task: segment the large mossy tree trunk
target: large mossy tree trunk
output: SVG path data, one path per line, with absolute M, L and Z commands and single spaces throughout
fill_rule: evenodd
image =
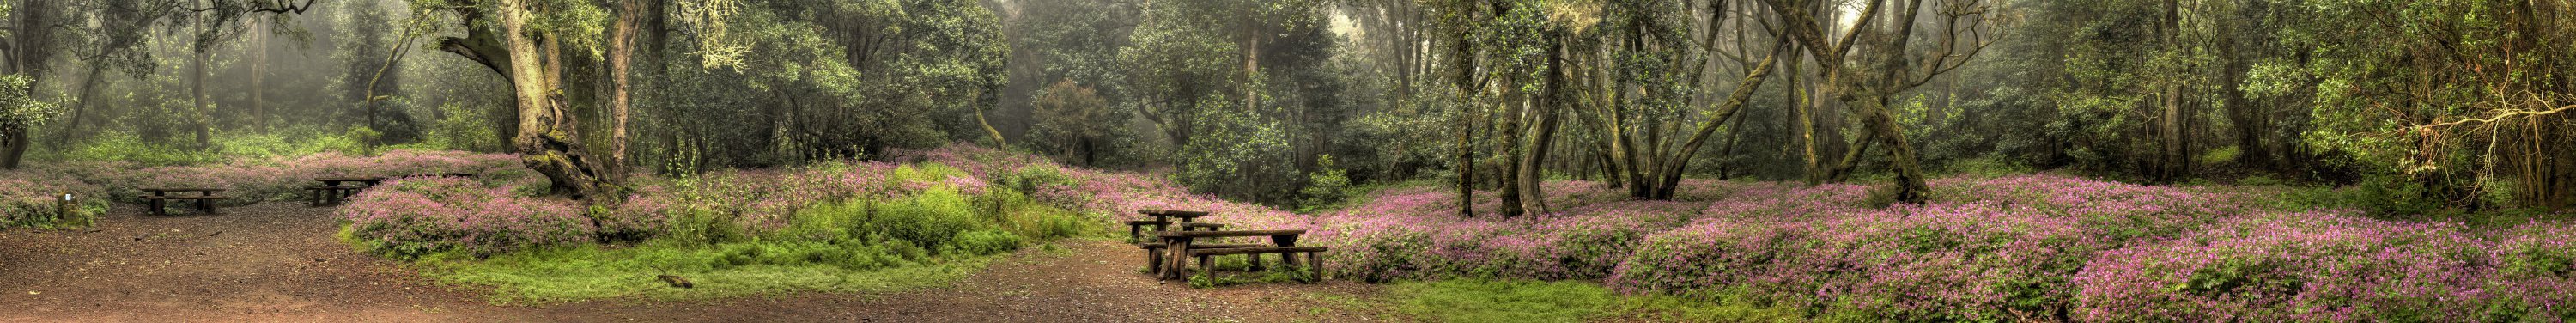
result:
M 30 144 L 29 136 L 30 132 L 26 127 L 0 127 L 0 170 L 19 169 L 25 152 Z
M 516 132 L 511 141 L 523 164 L 550 179 L 553 194 L 578 199 L 600 195 L 615 189 L 614 177 L 606 176 L 607 165 L 591 157 L 579 136 L 578 123 L 562 95 L 562 44 L 554 32 L 530 29 L 529 20 L 536 14 L 522 0 L 502 0 L 498 4 L 496 12 L 483 12 L 473 9 L 457 9 L 470 27 L 467 38 L 443 38 L 442 49 L 482 64 L 500 74 L 511 83 L 517 113 Z

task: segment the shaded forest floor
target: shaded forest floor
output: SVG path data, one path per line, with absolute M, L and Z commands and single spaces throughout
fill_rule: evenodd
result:
M 461 322 L 523 321 L 590 322 L 633 321 L 1091 322 L 1348 322 L 1388 320 L 1392 316 L 1380 306 L 1355 305 L 1384 297 L 1378 286 L 1345 281 L 1316 284 L 1260 284 L 1204 289 L 1158 282 L 1137 272 L 1143 256 L 1131 246 L 1113 241 L 1069 238 L 1053 248 L 1029 248 L 999 259 L 979 273 L 948 286 L 885 294 L 811 294 L 682 301 L 613 300 L 541 305 L 492 305 L 477 288 L 440 285 L 395 262 L 355 252 L 332 236 L 339 228 L 330 208 L 307 207 L 298 203 L 266 203 L 225 209 L 217 215 L 144 216 L 139 206 L 117 205 L 90 230 L 0 232 L 0 296 L 0 321 L 66 321 Z

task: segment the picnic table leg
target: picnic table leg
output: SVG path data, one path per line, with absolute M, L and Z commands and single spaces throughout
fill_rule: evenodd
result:
M 1321 281 L 1326 279 L 1323 263 L 1324 259 L 1313 252 L 1307 252 L 1307 262 L 1306 266 L 1312 273 L 1317 281 Z
M 1183 279 L 1183 273 L 1187 269 L 1186 265 L 1189 258 L 1188 253 L 1191 238 L 1183 237 L 1179 238 L 1166 238 L 1166 252 L 1171 253 L 1163 259 L 1169 262 L 1162 268 L 1163 278 L 1167 280 Z
M 1272 240 L 1277 247 L 1295 247 L 1296 235 L 1280 235 L 1278 236 L 1272 236 Z M 1283 264 L 1292 264 L 1298 262 L 1295 253 L 1282 253 L 1281 255 Z
M 1158 252 L 1148 251 L 1147 253 L 1148 260 L 1145 264 L 1150 274 L 1159 276 L 1162 272 L 1162 259 L 1164 255 Z
M 1213 273 L 1213 265 L 1211 262 L 1212 258 L 1209 256 L 1197 256 L 1200 275 L 1206 277 L 1212 284 L 1215 280 L 1215 277 Z

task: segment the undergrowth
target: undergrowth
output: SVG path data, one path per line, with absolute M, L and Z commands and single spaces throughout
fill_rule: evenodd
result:
M 1060 238 L 1105 236 L 1105 219 L 1032 201 L 1011 187 L 971 183 L 951 169 L 935 166 L 903 167 L 891 182 L 924 184 L 885 195 L 865 195 L 795 207 L 792 212 L 763 213 L 704 207 L 671 208 L 667 217 L 620 216 L 611 208 L 595 208 L 586 216 L 636 221 L 607 227 L 636 226 L 643 229 L 601 230 L 597 237 L 606 243 L 538 244 L 517 248 L 452 248 L 424 254 L 409 254 L 381 248 L 361 248 L 390 257 L 412 259 L 423 273 L 445 283 L 490 289 L 495 303 L 547 303 L 617 298 L 686 299 L 795 292 L 878 293 L 944 285 L 978 270 L 995 256 Z M 356 247 L 382 245 L 383 234 L 343 234 Z M 679 287 L 661 278 L 665 275 L 680 277 L 694 286 Z M 708 194 L 746 194 L 719 188 Z M 463 201 L 440 201 L 448 205 L 468 205 Z M 949 177 L 933 181 L 915 177 Z
M 1808 318 L 1801 309 L 1790 307 L 1767 307 L 1741 303 L 1714 302 L 1653 294 L 1634 296 L 1618 294 L 1596 282 L 1582 281 L 1546 281 L 1461 279 L 1427 282 L 1399 282 L 1391 285 L 1389 297 L 1396 310 L 1415 319 L 1431 322 L 1578 322 L 1625 319 L 1634 320 L 1699 322 L 1786 322 L 1833 321 L 1828 318 Z
M 659 242 L 625 248 L 615 248 L 592 245 L 513 253 L 482 259 L 449 255 L 424 259 L 415 263 L 442 283 L 491 287 L 490 301 L 503 304 L 535 304 L 629 297 L 648 299 L 691 299 L 798 292 L 882 293 L 945 285 L 979 270 L 988 262 L 986 257 L 923 258 L 917 261 L 846 249 L 836 245 L 812 243 L 739 243 L 703 246 Z M 658 278 L 662 275 L 674 275 L 692 282 L 693 288 L 676 288 Z

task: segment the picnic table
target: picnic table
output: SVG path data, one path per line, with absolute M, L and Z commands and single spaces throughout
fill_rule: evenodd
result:
M 138 197 L 146 201 L 150 208 L 149 213 L 153 215 L 169 215 L 166 211 L 166 202 L 170 200 L 195 200 L 199 211 L 206 213 L 216 213 L 211 201 L 229 199 L 215 194 L 227 190 L 216 188 L 143 188 L 139 190 L 151 193 L 152 194 Z M 197 195 L 172 195 L 173 192 L 197 192 Z
M 1212 230 L 1222 228 L 1223 224 L 1199 224 L 1193 223 L 1196 218 L 1207 216 L 1208 212 L 1200 211 L 1153 210 L 1140 210 L 1139 213 L 1154 218 L 1150 220 L 1141 220 L 1127 221 L 1126 223 L 1130 228 L 1130 241 L 1140 240 L 1143 236 L 1143 228 L 1150 227 L 1156 232 L 1164 231 L 1174 224 L 1173 219 L 1178 219 L 1184 230 L 1195 228 L 1208 229 Z
M 314 191 L 314 199 L 311 204 L 315 206 L 343 204 L 346 199 L 362 189 L 375 186 L 393 179 L 407 177 L 429 177 L 433 176 L 474 178 L 475 174 L 465 173 L 446 173 L 433 175 L 417 175 L 382 177 L 330 177 L 318 178 L 314 180 L 323 184 L 305 189 Z
M 1166 261 L 1153 270 L 1161 273 L 1161 279 L 1170 280 L 1184 279 L 1189 259 L 1198 259 L 1198 269 L 1202 275 L 1213 275 L 1210 257 L 1222 255 L 1249 255 L 1258 261 L 1261 254 L 1281 254 L 1283 264 L 1298 264 L 1297 254 L 1304 253 L 1308 262 L 1302 264 L 1308 268 L 1321 268 L 1321 259 L 1314 254 L 1326 251 L 1326 247 L 1303 247 L 1295 245 L 1297 238 L 1307 230 L 1293 229 L 1289 230 L 1192 231 L 1164 231 L 1159 234 L 1168 256 L 1159 257 Z M 1268 237 L 1272 245 L 1268 246 L 1253 245 L 1247 246 L 1230 245 L 1198 244 L 1201 240 L 1230 237 Z
M 323 178 L 315 178 L 323 185 L 305 188 L 314 191 L 312 205 L 316 206 L 327 205 L 333 205 L 344 203 L 347 197 L 366 187 L 371 187 L 381 183 L 385 179 L 378 177 L 327 177 Z

